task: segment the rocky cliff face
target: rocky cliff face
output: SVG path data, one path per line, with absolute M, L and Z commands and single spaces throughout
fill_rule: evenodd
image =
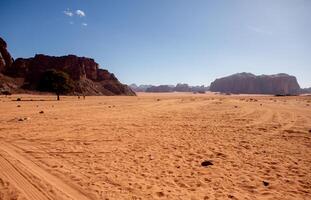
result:
M 118 80 L 114 75 L 107 70 L 100 69 L 98 64 L 93 59 L 84 57 L 78 57 L 74 55 L 62 56 L 58 57 L 39 54 L 34 57 L 25 59 L 20 57 L 13 62 L 10 62 L 9 57 L 6 57 L 5 62 L 6 63 L 1 72 L 8 77 L 11 77 L 16 79 L 23 80 L 22 88 L 28 90 L 36 90 L 43 73 L 49 69 L 55 69 L 67 73 L 74 82 L 75 87 L 74 94 L 97 95 L 136 95 L 128 86 L 121 83 Z
M 222 78 L 217 79 L 213 82 L 212 82 L 210 86 L 210 90 L 216 92 L 233 93 L 256 94 L 283 94 L 288 95 L 286 94 L 292 95 L 300 93 L 300 87 L 295 77 L 286 74 L 264 75 L 257 76 L 253 74 L 249 73 L 239 73 L 233 75 Z
M 7 45 L 5 41 L 0 37 L 0 73 L 4 71 L 5 71 L 5 69 L 11 66 L 13 62 L 13 59 L 7 49 Z

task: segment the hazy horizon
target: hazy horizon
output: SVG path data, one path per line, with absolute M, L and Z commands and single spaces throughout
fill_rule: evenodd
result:
M 131 84 L 150 84 L 155 85 L 185 83 L 192 85 L 203 85 L 208 86 L 214 79 L 240 72 L 249 72 L 256 75 L 267 74 L 285 73 L 296 76 L 298 83 L 302 88 L 311 87 L 311 37 L 311 1 L 303 0 L 256 0 L 248 1 L 244 0 L 196 1 L 176 0 L 166 1 L 162 0 L 156 1 L 129 0 L 103 1 L 96 0 L 90 1 L 79 0 L 73 1 L 44 1 L 32 0 L 26 1 L 4 0 L 0 2 L 1 11 L 0 16 L 3 20 L 0 35 L 8 44 L 8 49 L 14 58 L 21 57 L 31 57 L 37 54 L 43 54 L 59 56 L 70 54 L 94 58 L 99 65 L 115 74 L 122 83 Z

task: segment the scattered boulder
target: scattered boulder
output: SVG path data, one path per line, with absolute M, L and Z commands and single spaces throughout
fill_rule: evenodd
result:
M 21 98 L 17 98 L 16 101 L 21 101 Z
M 266 187 L 269 186 L 269 182 L 265 181 L 263 181 L 263 185 Z
M 211 165 L 213 165 L 212 161 L 208 160 L 204 161 L 200 164 L 202 165 L 200 166 L 207 167 Z
M 160 197 L 164 197 L 165 195 L 161 190 L 160 192 L 156 192 L 157 196 Z
M 18 118 L 18 121 L 25 121 L 31 119 L 28 117 L 24 117 L 22 118 Z
M 40 111 L 39 114 L 44 114 L 44 111 Z

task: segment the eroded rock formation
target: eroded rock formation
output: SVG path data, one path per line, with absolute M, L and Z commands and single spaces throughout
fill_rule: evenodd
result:
M 104 69 L 100 69 L 98 64 L 92 58 L 80 57 L 74 55 L 60 56 L 60 57 L 38 54 L 31 58 L 17 58 L 13 63 L 13 59 L 2 49 L 6 49 L 6 43 L 0 37 L 1 49 L 1 54 L 4 61 L 5 65 L 0 64 L 0 71 L 6 76 L 16 79 L 23 80 L 22 88 L 28 90 L 37 90 L 39 82 L 43 73 L 49 69 L 53 69 L 65 72 L 74 82 L 75 87 L 73 92 L 74 94 L 97 95 L 135 95 L 135 93 L 126 85 L 119 82 L 115 75 Z
M 5 71 L 5 69 L 11 66 L 13 62 L 13 59 L 7 49 L 7 45 L 5 41 L 0 37 L 0 73 L 4 71 Z
M 210 90 L 215 92 L 232 93 L 256 94 L 273 94 L 292 95 L 299 94 L 300 90 L 300 87 L 295 77 L 284 73 L 280 74 L 270 75 L 261 75 L 257 76 L 253 74 L 249 73 L 240 73 L 232 75 L 226 77 L 220 78 L 211 83 Z

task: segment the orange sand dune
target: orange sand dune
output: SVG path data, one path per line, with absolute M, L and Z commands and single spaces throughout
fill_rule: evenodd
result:
M 311 199 L 311 97 L 298 97 L 242 96 L 224 96 L 209 94 L 174 93 L 170 94 L 140 94 L 135 97 L 88 97 L 84 100 L 73 97 L 62 97 L 61 101 L 56 101 L 54 96 L 15 95 L 10 97 L 0 97 L 0 199 L 26 199 L 30 200 L 59 199 L 79 199 L 83 200 L 94 199 L 257 199 Z M 214 165 L 202 166 L 202 161 L 209 161 Z M 18 96 L 27 101 L 14 101 Z

